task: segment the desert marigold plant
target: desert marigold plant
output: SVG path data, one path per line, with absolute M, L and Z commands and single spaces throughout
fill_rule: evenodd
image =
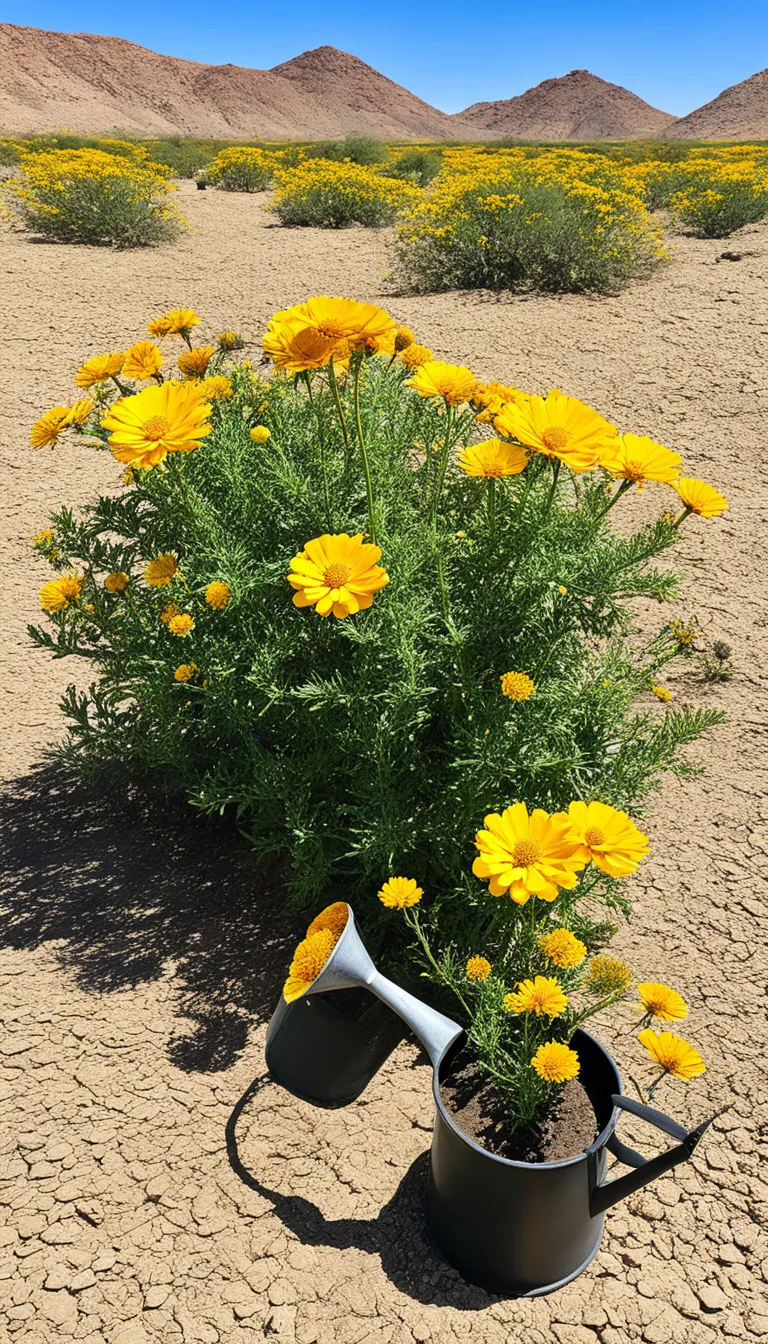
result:
M 276 173 L 274 198 L 268 206 L 285 225 L 313 225 L 323 227 L 342 227 L 356 222 L 368 227 L 382 227 L 392 223 L 420 194 L 419 189 L 408 182 L 386 176 L 376 167 L 359 165 L 349 161 L 335 162 L 324 159 L 307 159 L 295 166 Z
M 270 377 L 259 376 L 232 343 L 209 338 L 197 310 L 183 306 L 147 318 L 150 338 L 79 364 L 93 398 L 82 410 L 55 406 L 36 426 L 34 440 L 57 451 L 63 434 L 82 435 L 115 458 L 115 490 L 81 512 L 59 511 L 35 551 L 54 570 L 40 597 L 47 619 L 31 633 L 42 648 L 90 661 L 92 688 L 67 691 L 65 760 L 87 772 L 120 768 L 131 778 L 153 775 L 208 815 L 231 814 L 260 855 L 280 855 L 287 899 L 301 905 L 356 906 L 372 948 L 404 974 L 429 978 L 437 995 L 454 995 L 479 1061 L 501 1079 L 515 1124 L 540 1113 L 570 1069 L 569 1043 L 580 1020 L 630 991 L 633 975 L 602 950 L 628 902 L 623 886 L 647 855 L 641 807 L 664 769 L 688 770 L 677 750 L 719 721 L 718 711 L 683 705 L 662 710 L 647 695 L 679 648 L 666 627 L 646 643 L 628 636 L 634 599 L 663 601 L 675 593 L 676 575 L 655 563 L 687 528 L 718 527 L 717 490 L 673 474 L 664 444 L 636 448 L 631 433 L 563 391 L 524 391 L 502 381 L 483 383 L 462 363 L 407 360 L 417 345 L 394 315 L 373 304 L 319 294 L 274 314 L 262 338 Z M 621 440 L 674 509 L 656 521 L 636 523 Z M 292 969 L 290 995 L 305 993 L 331 953 L 329 914 Z M 181 380 L 175 368 L 180 343 L 211 361 Z

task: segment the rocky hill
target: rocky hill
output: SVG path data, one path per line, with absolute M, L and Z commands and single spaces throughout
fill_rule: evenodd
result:
M 585 70 L 574 70 L 564 76 L 546 80 L 522 94 L 509 99 L 474 104 L 458 115 L 457 120 L 474 126 L 478 135 L 492 134 L 532 140 L 581 140 L 649 138 L 669 131 L 676 118 L 651 106 L 630 91 L 602 79 Z
M 729 140 L 768 140 L 768 68 L 740 82 L 725 89 L 718 97 L 676 122 L 669 135 L 683 138 Z

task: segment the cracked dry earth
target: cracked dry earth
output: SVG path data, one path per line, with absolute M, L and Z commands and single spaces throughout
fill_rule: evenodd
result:
M 0 1338 L 34 1344 L 80 1338 L 92 1344 L 217 1343 L 394 1344 L 525 1340 L 530 1344 L 711 1344 L 768 1337 L 768 1182 L 758 1160 L 766 1110 L 765 764 L 766 646 L 765 592 L 768 228 L 754 228 L 722 243 L 680 240 L 669 268 L 619 298 L 391 297 L 381 279 L 387 255 L 382 235 L 271 228 L 258 199 L 184 191 L 195 232 L 172 249 L 134 254 L 41 245 L 0 234 L 5 354 L 3 603 L 4 835 L 8 861 L 0 933 Z M 692 1006 L 685 1031 L 708 1059 L 705 1077 L 663 1089 L 663 1106 L 690 1124 L 727 1105 L 690 1162 L 609 1213 L 602 1251 L 580 1279 L 547 1299 L 502 1301 L 466 1284 L 428 1247 L 422 1209 L 431 1122 L 430 1071 L 411 1044 L 402 1044 L 357 1104 L 327 1113 L 293 1100 L 263 1077 L 263 1036 L 296 929 L 279 920 L 279 893 L 229 830 L 204 827 L 182 808 L 149 796 L 111 797 L 39 764 L 44 747 L 64 730 L 55 699 L 73 671 L 30 648 L 24 634 L 44 572 L 28 541 L 60 501 L 75 506 L 117 480 L 114 463 L 77 444 L 36 456 L 26 446 L 26 428 L 47 405 L 72 397 L 71 370 L 86 356 L 137 339 L 150 315 L 172 304 L 194 303 L 210 332 L 235 324 L 256 341 L 271 311 L 315 292 L 337 292 L 384 302 L 443 356 L 536 391 L 561 385 L 623 424 L 681 450 L 690 470 L 723 488 L 733 507 L 719 522 L 689 520 L 675 562 L 684 575 L 681 598 L 669 614 L 698 615 L 705 635 L 732 643 L 736 677 L 726 685 L 705 684 L 683 659 L 670 680 L 677 700 L 725 707 L 729 722 L 689 753 L 707 772 L 691 781 L 667 780 L 649 815 L 652 855 L 634 882 L 635 918 L 615 942 L 639 975 L 678 985 Z M 626 1074 L 635 1057 L 629 1007 L 623 1021 L 598 1028 Z M 621 1135 L 648 1153 L 659 1147 L 656 1131 L 622 1119 Z M 641 615 L 649 629 L 667 617 L 656 609 Z M 656 508 L 650 489 L 633 507 Z

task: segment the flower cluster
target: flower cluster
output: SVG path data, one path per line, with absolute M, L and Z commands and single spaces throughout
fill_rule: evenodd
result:
M 339 227 L 354 223 L 379 228 L 391 223 L 420 196 L 419 189 L 407 182 L 383 175 L 376 167 L 362 166 L 349 161 L 339 162 L 323 159 L 307 158 L 294 167 L 277 172 L 275 176 L 276 188 L 273 199 L 268 208 L 274 211 L 282 223 L 288 225 L 315 225 L 323 227 Z

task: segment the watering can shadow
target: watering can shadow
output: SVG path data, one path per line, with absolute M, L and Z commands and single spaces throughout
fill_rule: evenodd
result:
M 574 1157 L 554 1162 L 522 1163 L 493 1154 L 463 1133 L 446 1107 L 440 1090 L 467 1038 L 463 1028 L 378 972 L 361 939 L 350 907 L 347 922 L 324 967 L 305 995 L 290 1005 L 281 1000 L 267 1030 L 266 1061 L 273 1078 L 304 1099 L 319 1105 L 342 1105 L 358 1096 L 392 1048 L 368 1041 L 355 1030 L 360 1025 L 338 1014 L 342 1025 L 316 1008 L 329 991 L 363 988 L 371 992 L 412 1031 L 428 1055 L 433 1071 L 433 1093 L 436 1112 L 427 1191 L 427 1226 L 433 1245 L 466 1279 L 496 1294 L 532 1296 L 554 1291 L 580 1274 L 595 1256 L 601 1243 L 606 1210 L 690 1157 L 715 1116 L 689 1131 L 660 1111 L 623 1096 L 621 1078 L 612 1057 L 595 1038 L 580 1028 L 570 1042 L 580 1059 L 579 1079 L 596 1113 L 598 1135 L 588 1147 Z M 677 1140 L 677 1145 L 649 1159 L 622 1143 L 614 1131 L 624 1110 Z M 607 1182 L 608 1153 L 632 1169 Z

